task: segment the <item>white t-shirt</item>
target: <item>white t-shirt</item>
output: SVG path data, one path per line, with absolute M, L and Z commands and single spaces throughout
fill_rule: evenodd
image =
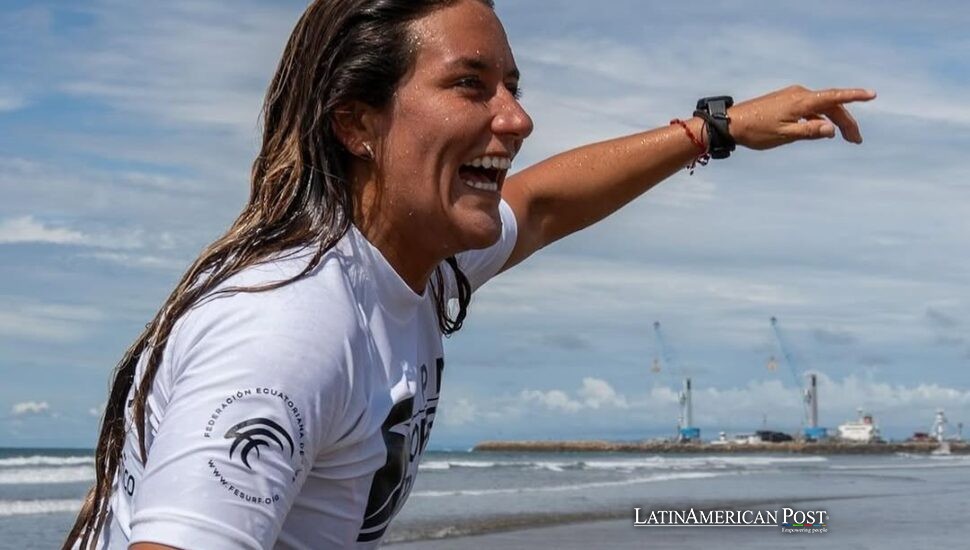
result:
M 430 285 L 422 295 L 415 294 L 357 229 L 352 227 L 308 277 L 274 290 L 255 293 L 242 292 L 206 299 L 179 319 L 169 339 L 149 397 L 146 430 L 147 463 L 141 463 L 129 405 L 127 418 L 128 434 L 110 505 L 111 512 L 100 547 L 125 550 L 133 542 L 154 542 L 187 549 L 296 548 L 375 548 L 411 490 L 435 417 L 444 366 L 441 337 Z M 459 254 L 458 261 L 474 290 L 497 273 L 510 255 L 516 240 L 516 223 L 510 207 L 503 201 L 500 206 L 503 228 L 499 241 L 489 248 Z M 306 256 L 296 256 L 247 269 L 220 288 L 257 286 L 289 278 L 306 266 Z

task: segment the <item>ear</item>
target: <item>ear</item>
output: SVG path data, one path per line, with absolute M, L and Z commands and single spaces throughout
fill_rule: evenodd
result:
M 377 142 L 380 126 L 380 114 L 376 109 L 360 101 L 355 100 L 339 106 L 334 112 L 332 120 L 332 127 L 337 137 L 345 148 L 353 155 L 363 158 L 372 158 Z

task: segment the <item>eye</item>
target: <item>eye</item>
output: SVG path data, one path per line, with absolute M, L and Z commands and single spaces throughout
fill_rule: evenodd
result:
M 522 89 L 517 83 L 513 84 L 508 84 L 506 87 L 515 100 L 520 100 L 523 94 Z
M 476 76 L 467 76 L 469 77 L 464 77 L 457 81 L 456 84 L 458 87 L 467 88 L 475 90 L 484 90 L 485 86 L 481 79 Z

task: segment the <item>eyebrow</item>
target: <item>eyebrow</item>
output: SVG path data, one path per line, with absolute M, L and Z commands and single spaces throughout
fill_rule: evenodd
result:
M 447 64 L 451 66 L 459 66 L 478 71 L 486 71 L 490 68 L 489 64 L 485 62 L 483 58 L 477 57 L 460 57 Z M 520 79 L 520 72 L 517 68 L 513 68 L 506 73 L 505 77 L 510 77 L 517 80 Z

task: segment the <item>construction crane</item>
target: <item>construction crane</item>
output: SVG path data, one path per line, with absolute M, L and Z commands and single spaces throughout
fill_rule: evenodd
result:
M 780 329 L 777 318 L 772 316 L 770 320 L 774 335 L 785 363 L 788 367 L 796 386 L 800 391 L 803 397 L 802 403 L 803 415 L 802 421 L 804 438 L 809 441 L 817 441 L 827 438 L 827 429 L 818 425 L 818 405 L 817 376 L 814 372 L 807 375 L 808 381 L 806 388 L 803 384 L 802 379 Z M 772 357 L 769 361 L 769 370 L 775 370 L 778 362 Z
M 667 346 L 661 329 L 661 325 L 659 321 L 655 321 L 653 325 L 656 344 L 657 355 L 655 356 L 651 367 L 651 371 L 658 374 L 663 370 L 664 366 L 669 370 L 673 362 L 669 350 Z
M 690 376 L 684 376 L 683 385 L 683 391 L 679 394 L 680 414 L 678 420 L 678 428 L 677 437 L 679 442 L 685 442 L 700 441 L 700 429 L 693 426 L 692 393 L 692 382 Z M 671 354 L 662 333 L 660 322 L 656 320 L 653 324 L 658 354 L 654 359 L 650 370 L 655 373 L 660 373 L 663 369 L 665 365 L 668 371 L 673 371 L 673 362 Z M 679 374 L 683 374 L 683 369 L 677 369 Z

